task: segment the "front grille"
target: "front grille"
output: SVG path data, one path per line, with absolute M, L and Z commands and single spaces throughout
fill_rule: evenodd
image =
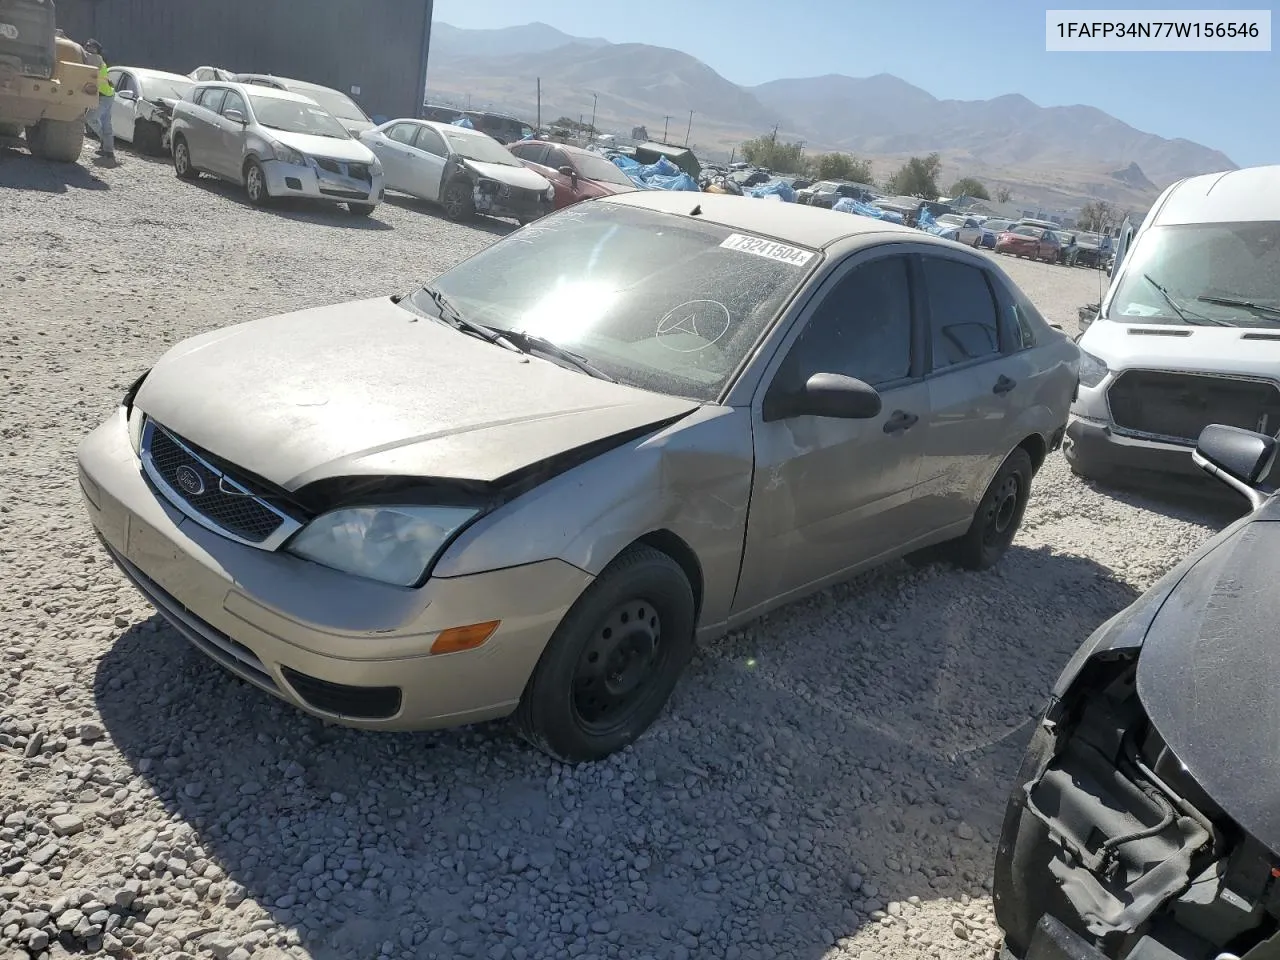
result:
M 163 495 L 187 516 L 204 526 L 240 542 L 265 549 L 274 549 L 300 527 L 300 523 L 253 493 L 247 486 L 200 455 L 191 445 L 153 421 L 148 420 L 143 431 L 141 454 L 148 475 Z
M 366 193 L 345 189 L 321 187 L 319 191 L 323 195 L 338 198 L 364 201 L 368 201 L 368 194 Z
M 340 684 L 312 677 L 282 666 L 282 675 L 294 692 L 309 706 L 317 710 L 350 719 L 378 720 L 391 718 L 400 711 L 402 700 L 402 689 L 397 687 L 365 687 Z
M 1224 376 L 1134 370 L 1121 373 L 1107 392 L 1113 422 L 1119 430 L 1134 432 L 1193 446 L 1205 426 L 1216 422 L 1274 436 L 1280 429 L 1280 391 L 1270 382 Z
M 333 174 L 371 184 L 370 166 L 363 163 L 347 162 L 318 157 L 316 164 L 322 170 Z

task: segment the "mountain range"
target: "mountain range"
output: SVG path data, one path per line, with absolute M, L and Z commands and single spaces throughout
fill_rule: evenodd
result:
M 889 73 L 864 78 L 836 75 L 776 80 L 752 87 L 736 85 L 696 58 L 676 49 L 571 36 L 543 23 L 468 31 L 437 21 L 433 26 L 427 83 L 428 98 L 511 112 L 532 122 L 538 112 L 537 81 L 541 80 L 541 122 L 545 124 L 565 115 L 589 121 L 594 113 L 597 128 L 626 134 L 636 125 L 645 125 L 650 135 L 678 143 L 689 141 L 699 155 L 727 154 L 744 140 L 776 130 L 779 139 L 802 140 L 808 153 L 842 150 L 870 160 L 877 175 L 887 175 L 909 156 L 938 151 L 942 156 L 944 181 L 972 174 L 994 186 L 1007 186 L 1017 198 L 1048 205 L 1071 206 L 1092 198 L 1138 207 L 1148 205 L 1160 188 L 1181 177 L 1237 167 L 1224 153 L 1184 139 L 1169 139 L 1139 130 L 1092 106 L 1040 106 L 1016 93 L 981 101 L 943 100 Z

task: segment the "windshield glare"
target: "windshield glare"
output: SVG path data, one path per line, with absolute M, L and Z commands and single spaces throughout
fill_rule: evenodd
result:
M 284 132 L 313 135 L 338 139 L 350 139 L 350 135 L 340 122 L 319 105 L 271 97 L 250 95 L 250 102 L 259 125 Z
M 355 102 L 340 92 L 323 88 L 305 88 L 295 91 L 313 100 L 335 117 L 348 120 L 367 122 L 368 118 Z
M 1143 275 L 1166 289 L 1194 324 L 1196 316 L 1238 326 L 1280 326 L 1280 221 L 1175 225 L 1151 227 L 1130 250 L 1108 309 L 1108 319 L 1129 323 L 1182 323 L 1164 296 Z M 1204 302 L 1205 297 L 1245 301 L 1270 310 Z
M 443 274 L 432 283 L 469 319 L 498 329 L 537 335 L 577 354 L 622 383 L 651 391 L 705 401 L 715 400 L 787 300 L 820 259 L 817 253 L 793 247 L 788 262 L 721 245 L 739 235 L 719 225 L 601 202 L 572 208 L 544 217 L 515 236 L 496 243 Z M 427 313 L 436 312 L 429 297 L 420 290 L 412 302 Z
M 195 83 L 158 78 L 144 78 L 143 85 L 146 96 L 152 98 L 166 98 L 178 100 L 184 99 Z
M 500 144 L 485 134 L 469 133 L 460 133 L 453 130 L 440 130 L 452 151 L 465 158 L 484 163 L 489 163 L 507 166 L 521 166 L 519 160 Z

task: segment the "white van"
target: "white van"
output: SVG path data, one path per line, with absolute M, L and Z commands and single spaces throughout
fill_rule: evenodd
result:
M 1102 479 L 1144 470 L 1201 477 L 1190 455 L 1202 429 L 1210 423 L 1228 424 L 1272 435 L 1280 435 L 1280 164 L 1187 178 L 1174 184 L 1162 194 L 1118 261 L 1099 315 L 1077 342 L 1081 350 L 1080 385 L 1062 449 L 1077 474 Z

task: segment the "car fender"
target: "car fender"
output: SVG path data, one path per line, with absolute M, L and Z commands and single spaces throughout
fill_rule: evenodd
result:
M 741 564 L 754 462 L 749 410 L 707 405 L 669 426 L 618 447 L 552 478 L 482 517 L 460 535 L 438 561 L 432 576 L 455 577 L 558 558 L 596 576 L 632 542 L 663 531 L 682 540 L 696 559 L 702 575 L 701 625 L 714 624 L 727 619 Z

